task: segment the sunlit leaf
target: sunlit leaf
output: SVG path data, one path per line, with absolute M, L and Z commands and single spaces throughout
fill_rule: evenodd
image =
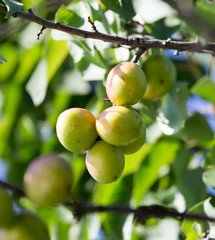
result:
M 83 25 L 84 23 L 84 19 L 77 14 L 77 13 L 67 8 L 66 6 L 62 5 L 58 10 L 56 14 L 55 21 L 59 22 L 63 24 L 69 25 L 75 27 L 79 27 Z
M 47 79 L 47 65 L 45 61 L 46 60 L 41 60 L 37 67 L 33 73 L 26 86 L 26 89 L 33 101 L 35 106 L 36 106 L 40 105 L 43 101 L 46 95 L 47 87 L 48 84 Z
M 210 101 L 213 103 L 215 103 L 215 84 L 209 77 L 205 76 L 196 83 L 192 88 L 192 93 L 200 95 L 203 99 Z
M 187 107 L 188 93 L 187 84 L 178 82 L 180 83 L 175 84 L 175 85 L 171 91 L 166 96 L 163 113 L 165 120 L 162 120 L 162 116 L 161 115 L 160 124 L 161 130 L 165 133 L 169 135 L 170 135 L 168 131 L 169 128 L 172 129 L 172 133 L 174 133 L 180 130 L 181 129 L 183 124 L 187 117 Z M 166 128 L 164 127 L 167 126 Z
M 204 172 L 202 178 L 203 176 L 203 179 L 204 183 L 212 187 L 215 187 L 215 180 L 214 182 L 215 176 L 215 168 L 212 168 Z

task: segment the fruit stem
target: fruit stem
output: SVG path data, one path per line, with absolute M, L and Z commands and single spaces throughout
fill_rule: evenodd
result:
M 132 62 L 137 63 L 142 54 L 146 51 L 146 48 L 143 48 L 142 47 L 138 48 L 138 49 L 131 61 Z

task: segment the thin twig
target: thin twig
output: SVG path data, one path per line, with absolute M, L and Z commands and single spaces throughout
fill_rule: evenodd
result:
M 45 27 L 43 25 L 40 30 L 37 34 L 37 40 L 39 40 L 40 36 L 43 32 L 45 29 Z
M 120 205 L 105 206 L 99 205 L 98 206 L 92 205 L 83 204 L 73 200 L 73 202 L 67 202 L 69 201 L 62 203 L 66 206 L 72 208 L 75 216 L 79 219 L 84 215 L 87 214 L 99 212 L 111 212 L 117 214 L 134 214 L 134 218 L 138 221 L 141 222 L 145 222 L 146 219 L 153 218 L 162 218 L 169 217 L 174 218 L 180 220 L 184 220 L 184 219 L 204 221 L 214 222 L 215 224 L 215 218 L 210 217 L 200 214 L 193 214 L 185 212 L 181 213 L 177 212 L 176 210 L 164 207 L 159 205 L 143 206 L 136 208 Z M 25 196 L 25 192 L 23 190 L 16 186 L 10 183 L 0 180 L 0 186 L 7 188 L 14 192 L 17 195 L 21 196 Z
M 91 17 L 88 17 L 88 21 L 91 25 L 93 30 L 96 32 L 98 32 L 94 22 L 89 18 Z
M 3 186 L 1 187 L 6 188 L 12 191 L 17 195 L 20 196 L 24 196 L 25 194 L 24 190 L 23 190 L 17 186 L 7 182 L 0 180 L 0 186 Z
M 85 38 L 89 38 L 101 40 L 107 42 L 136 47 L 145 48 L 146 50 L 151 48 L 172 49 L 180 51 L 178 52 L 184 51 L 195 52 L 208 53 L 215 54 L 215 43 L 209 42 L 204 43 L 204 44 L 197 41 L 188 42 L 182 41 L 171 40 L 169 41 L 165 40 L 151 39 L 135 37 L 127 37 L 115 36 L 102 33 L 98 32 L 87 31 L 70 26 L 65 25 L 60 23 L 56 23 L 51 21 L 46 20 L 35 15 L 36 14 L 21 12 L 23 11 L 19 11 L 13 16 L 15 17 L 24 19 L 39 24 L 44 27 L 61 31 L 66 32 L 70 34 L 79 36 Z M 0 4 L 0 12 L 6 13 L 7 9 L 4 5 Z

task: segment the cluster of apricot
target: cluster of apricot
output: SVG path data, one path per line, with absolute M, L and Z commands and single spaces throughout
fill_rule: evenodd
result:
M 147 99 L 152 100 L 160 97 L 170 90 L 175 80 L 175 70 L 174 65 L 165 55 L 153 55 L 146 60 L 141 68 L 135 62 L 123 62 L 112 69 L 107 76 L 106 85 L 106 90 L 109 100 L 113 103 L 112 107 L 106 109 L 96 118 L 87 110 L 80 108 L 74 108 L 68 109 L 60 114 L 58 118 L 56 127 L 58 139 L 65 148 L 73 152 L 83 152 L 87 151 L 86 158 L 86 166 L 91 176 L 99 183 L 110 183 L 116 181 L 122 174 L 124 167 L 124 154 L 132 154 L 141 148 L 145 141 L 146 135 L 145 125 L 141 118 L 140 114 L 134 109 L 131 106 L 137 103 L 143 97 Z
M 123 62 L 115 67 L 109 72 L 106 83 L 106 89 L 108 97 L 114 106 L 106 109 L 96 118 L 87 110 L 80 108 L 74 108 L 68 109 L 59 115 L 56 128 L 58 139 L 65 148 L 73 152 L 83 152 L 87 151 L 86 158 L 86 166 L 91 176 L 99 183 L 110 183 L 116 181 L 122 174 L 124 167 L 124 154 L 130 154 L 135 152 L 144 144 L 146 133 L 145 126 L 139 113 L 129 106 L 137 103 L 145 93 L 147 84 L 144 72 L 136 63 L 130 62 Z

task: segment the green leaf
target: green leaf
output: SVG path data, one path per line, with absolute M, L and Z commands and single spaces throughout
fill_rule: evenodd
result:
M 207 195 L 206 196 L 205 186 L 202 180 L 202 170 L 200 167 L 198 168 L 187 170 L 185 174 L 181 177 L 180 181 L 178 181 L 178 186 L 179 190 L 183 195 L 185 199 L 186 203 L 186 207 L 189 208 L 193 206 L 197 202 L 204 200 Z
M 108 9 L 113 11 L 117 13 L 119 13 L 120 6 L 121 8 L 120 1 L 118 0 L 100 0 L 101 3 L 105 5 L 104 6 Z
M 211 187 L 215 187 L 215 180 L 214 182 L 215 176 L 215 167 L 212 168 L 204 172 L 202 178 L 205 184 L 211 186 Z
M 6 154 L 11 151 L 10 146 L 11 148 L 10 137 L 14 129 L 15 124 L 17 123 L 18 115 L 18 111 L 21 104 L 22 97 L 23 91 L 21 87 L 17 85 L 13 84 L 8 84 L 3 88 L 4 100 L 3 110 L 3 114 L 2 115 L 0 111 L 0 143 L 1 141 L 0 148 L 0 156 L 2 157 Z
M 210 101 L 215 104 L 215 85 L 213 81 L 207 76 L 206 76 L 201 79 L 192 87 L 191 91 L 193 94 L 197 94 L 199 95 L 204 99 Z
M 188 140 L 195 139 L 205 141 L 209 141 L 213 139 L 214 138 L 214 134 L 212 130 L 206 120 L 204 116 L 198 113 L 195 113 L 194 115 L 187 119 L 187 120 L 185 123 L 184 127 L 181 131 L 180 134 Z
M 135 177 L 134 188 L 134 194 L 136 202 L 136 205 L 139 205 L 140 201 L 142 197 L 146 192 L 154 183 L 157 179 L 159 172 L 160 168 L 164 165 L 170 164 L 173 161 L 180 146 L 180 144 L 176 141 L 170 141 L 164 140 L 162 141 L 157 143 L 149 154 L 147 158 L 143 161 L 141 166 Z
M 174 86 L 172 90 L 166 96 L 163 103 L 164 107 L 163 114 L 166 120 L 166 121 L 162 119 L 162 115 L 161 118 L 159 122 L 159 124 L 164 133 L 168 134 L 169 129 L 170 131 L 171 129 L 173 133 L 178 132 L 181 128 L 187 117 L 187 109 L 188 91 L 187 84 L 182 82 L 177 82 Z M 167 128 L 165 127 L 168 126 Z
M 169 26 L 167 25 L 165 19 L 166 18 L 163 18 L 157 21 L 152 23 L 148 23 L 144 24 L 144 26 L 147 32 L 148 33 L 154 37 L 160 39 L 165 39 L 169 38 L 172 34 L 176 32 L 180 26 L 181 25 Z
M 204 161 L 203 167 L 207 167 L 206 168 L 208 167 L 215 166 L 215 144 L 209 151 L 206 156 L 206 157 Z
M 208 225 L 207 222 L 201 222 L 197 220 L 184 220 L 182 224 L 182 229 L 186 236 L 186 240 L 203 240 L 202 235 L 203 237 L 203 233 L 206 233 L 208 229 Z M 188 212 L 188 213 L 193 214 L 204 214 L 204 205 L 203 207 L 204 201 L 201 202 L 193 206 L 192 207 Z
M 10 17 L 11 16 L 21 9 L 23 8 L 23 4 L 15 0 L 4 0 L 2 1 L 6 4 L 8 12 L 6 16 L 6 18 Z
M 123 172 L 124 175 L 134 173 L 140 168 L 142 162 L 149 152 L 152 150 L 153 146 L 154 145 L 148 144 L 144 144 L 142 148 L 140 150 L 133 154 L 129 155 L 125 155 L 125 162 L 126 162 L 124 171 Z
M 30 76 L 34 69 L 38 63 L 41 57 L 41 46 L 42 45 L 38 44 L 27 50 L 22 54 L 22 58 L 18 60 L 20 61 L 20 63 L 17 70 L 16 71 L 13 78 L 13 81 L 17 83 L 22 83 L 26 81 Z
M 187 168 L 188 163 L 191 156 L 190 152 L 187 148 L 183 147 L 177 152 L 177 153 L 172 165 L 173 165 L 173 171 L 178 181 L 180 181 L 183 176 L 185 175 Z
M 206 22 L 209 26 L 210 27 L 214 29 L 215 29 L 215 22 L 213 20 L 215 17 L 215 5 L 211 3 L 212 4 L 207 3 L 207 1 L 201 2 L 203 1 L 198 1 L 197 4 L 196 4 L 194 9 L 195 11 L 202 20 Z
M 62 65 L 63 61 L 64 61 L 68 54 L 67 42 L 65 41 L 55 41 L 51 39 L 47 42 L 45 49 L 45 56 L 47 67 L 47 80 L 48 84 L 49 84 L 55 74 Z
M 122 1 L 116 0 L 100 0 L 100 1 L 107 9 L 111 10 L 116 13 L 117 13 L 122 17 L 127 20 L 128 20 L 135 16 L 135 12 L 133 7 L 132 0 L 120 0 Z
M 8 62 L 5 64 L 0 64 L 0 82 L 2 82 L 12 78 L 13 74 L 14 74 L 19 63 L 19 58 L 20 56 L 17 48 L 15 45 L 8 42 L 3 43 L 5 44 L 1 44 L 0 49 L 1 49 L 1 53 L 4 55 Z
M 77 14 L 76 12 L 69 9 L 65 6 L 63 4 L 58 10 L 55 17 L 55 21 L 60 22 L 60 23 L 68 25 L 79 28 L 80 27 L 84 24 L 84 19 Z
M 28 92 L 32 99 L 35 106 L 39 106 L 43 101 L 45 99 L 47 88 L 48 83 L 47 80 L 47 65 L 45 60 L 43 59 L 42 59 L 37 66 L 31 77 L 28 82 L 26 86 L 26 91 Z
M 1 55 L 0 56 L 0 64 L 5 63 L 8 61 Z

